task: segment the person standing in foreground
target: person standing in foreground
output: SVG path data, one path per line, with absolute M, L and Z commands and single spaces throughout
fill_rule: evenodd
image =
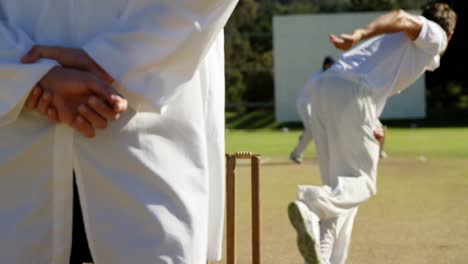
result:
M 70 258 L 73 193 L 73 170 L 75 174 L 86 233 L 94 263 L 152 263 L 203 264 L 208 259 L 219 259 L 219 227 L 214 225 L 222 225 L 222 205 L 210 201 L 219 197 L 209 192 L 213 189 L 223 190 L 222 186 L 210 186 L 208 156 L 206 109 L 200 64 L 214 44 L 219 51 L 219 35 L 236 4 L 235 0 L 208 1 L 116 0 L 86 1 L 0 0 L 1 19 L 0 24 L 0 126 L 0 176 L 0 254 L 3 263 L 20 264 L 24 263 L 59 264 L 69 263 Z M 38 113 L 48 116 L 49 120 Z
M 334 59 L 330 56 L 326 56 L 322 63 L 322 69 L 313 74 L 312 76 L 306 84 L 302 89 L 296 101 L 297 111 L 300 117 L 303 124 L 304 129 L 300 136 L 295 148 L 290 155 L 290 160 L 291 160 L 298 164 L 302 163 L 302 157 L 303 153 L 313 138 L 312 130 L 310 126 L 311 114 L 311 108 L 309 94 L 309 83 L 314 81 L 314 79 L 318 77 L 318 75 L 325 71 L 334 64 Z
M 377 36 L 343 54 L 331 68 L 316 80 L 311 91 L 312 125 L 323 186 L 298 186 L 297 200 L 289 204 L 288 213 L 290 220 L 298 235 L 298 248 L 307 263 L 342 264 L 346 262 L 349 248 L 353 223 L 359 206 L 377 193 L 376 181 L 379 152 L 379 146 L 374 134 L 377 119 L 384 107 L 388 97 L 406 88 L 427 70 L 435 70 L 439 65 L 440 57 L 444 52 L 454 32 L 456 21 L 456 13 L 445 3 L 432 3 L 425 6 L 422 16 L 416 16 L 403 11 L 393 11 L 378 18 L 364 28 L 357 29 L 351 34 L 331 35 L 330 40 L 337 48 L 347 50 L 363 39 Z

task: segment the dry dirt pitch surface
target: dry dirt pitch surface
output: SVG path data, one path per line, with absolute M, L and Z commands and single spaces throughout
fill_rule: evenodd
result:
M 468 158 L 427 158 L 415 156 L 391 156 L 380 163 L 378 181 L 378 194 L 361 207 L 356 219 L 348 264 L 425 264 L 429 263 L 440 264 L 468 264 Z M 270 159 L 266 156 L 262 168 L 262 200 L 263 264 L 304 264 L 296 247 L 294 229 L 290 226 L 286 213 L 287 204 L 295 198 L 295 186 L 299 184 L 320 184 L 317 164 L 315 159 L 307 159 L 303 165 L 296 165 L 285 159 Z M 241 264 L 251 263 L 250 238 L 250 185 L 249 180 L 250 166 L 243 162 L 238 165 L 237 177 L 238 243 L 238 259 Z

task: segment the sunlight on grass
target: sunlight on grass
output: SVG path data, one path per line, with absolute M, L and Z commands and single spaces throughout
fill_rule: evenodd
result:
M 468 256 L 468 180 L 468 128 L 418 129 L 390 129 L 387 146 L 390 157 L 380 162 L 378 181 L 378 194 L 361 206 L 355 224 L 348 264 L 387 264 L 466 263 Z M 305 163 L 301 165 L 294 164 L 288 160 L 288 156 L 295 144 L 300 133 L 299 130 L 284 132 L 276 130 L 230 130 L 226 135 L 227 152 L 246 151 L 258 152 L 264 156 L 261 172 L 262 224 L 263 238 L 262 242 L 263 262 L 274 264 L 278 263 L 299 264 L 304 263 L 296 247 L 295 234 L 288 221 L 286 213 L 287 204 L 294 199 L 297 185 L 307 184 L 316 185 L 321 183 L 315 158 L 313 143 L 307 151 Z M 238 251 L 239 263 L 251 263 L 250 236 L 250 168 L 248 163 L 239 163 L 237 173 Z
M 388 136 L 385 148 L 389 154 L 402 155 L 409 155 L 437 157 L 468 157 L 468 128 L 422 128 L 414 129 L 390 128 L 388 131 Z M 296 130 L 285 132 L 278 130 L 229 130 L 226 134 L 226 152 L 245 151 L 250 151 L 271 157 L 287 157 L 294 147 L 300 134 L 301 130 Z M 305 154 L 307 158 L 316 154 L 312 143 Z

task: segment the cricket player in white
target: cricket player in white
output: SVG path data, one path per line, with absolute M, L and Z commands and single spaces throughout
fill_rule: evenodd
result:
M 300 136 L 298 141 L 294 149 L 290 155 L 290 160 L 291 160 L 299 164 L 302 162 L 302 156 L 307 147 L 313 138 L 312 130 L 310 126 L 311 115 L 312 115 L 309 90 L 310 86 L 318 76 L 320 74 L 326 70 L 331 67 L 334 62 L 333 58 L 329 56 L 324 58 L 322 65 L 322 69 L 314 73 L 309 79 L 306 84 L 301 90 L 297 98 L 296 103 L 297 111 L 302 121 L 303 125 L 303 131 Z
M 0 0 L 0 139 L 0 254 L 2 263 L 21 264 L 64 264 L 69 262 L 71 241 L 72 209 L 72 172 L 75 171 L 88 241 L 95 263 L 152 263 L 203 264 L 208 259 L 219 259 L 222 224 L 222 181 L 210 180 L 209 175 L 213 168 L 208 161 L 211 150 L 207 141 L 208 130 L 217 125 L 206 123 L 210 109 L 219 109 L 206 99 L 211 87 L 202 87 L 204 83 L 221 81 L 205 71 L 220 65 L 222 40 L 219 35 L 236 4 L 236 0 L 200 0 L 196 1 L 150 0 Z M 59 47 L 60 54 L 84 54 L 94 62 L 92 67 L 101 69 L 112 77 L 111 85 L 99 79 L 99 74 L 82 65 L 71 68 L 59 58 L 48 59 L 40 50 Z M 39 87 L 49 93 L 50 103 L 64 124 L 55 124 L 28 105 Z M 48 111 L 41 102 L 36 106 L 54 122 L 53 111 Z M 24 58 L 38 55 L 43 59 Z M 104 107 L 105 103 L 111 104 L 111 109 Z M 30 49 L 35 45 L 43 45 L 36 49 Z
M 345 264 L 348 253 L 353 223 L 359 206 L 377 193 L 376 177 L 379 154 L 379 145 L 374 135 L 377 119 L 384 107 L 388 97 L 406 88 L 427 70 L 434 70 L 439 66 L 440 58 L 453 34 L 456 22 L 456 14 L 447 4 L 433 3 L 426 6 L 422 16 L 416 16 L 403 11 L 395 11 L 379 17 L 364 28 L 357 29 L 351 35 L 330 36 L 330 41 L 339 49 L 348 50 L 356 43 L 364 39 L 375 37 L 343 54 L 331 68 L 317 79 L 311 92 L 312 118 L 312 128 L 315 140 L 323 186 L 298 186 L 297 201 L 290 203 L 288 210 L 290 220 L 298 234 L 298 248 L 308 264 Z

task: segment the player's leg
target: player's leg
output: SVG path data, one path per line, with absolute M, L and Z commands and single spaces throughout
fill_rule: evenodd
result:
M 332 183 L 335 186 L 333 191 L 336 196 L 331 202 L 344 208 L 357 206 L 368 199 L 376 193 L 376 177 L 379 153 L 379 145 L 374 136 L 374 130 L 376 127 L 375 107 L 368 90 L 356 84 L 334 93 L 336 98 L 332 103 L 344 105 L 342 108 L 329 106 L 330 116 L 333 121 L 329 130 L 330 136 L 336 140 L 330 142 L 330 174 L 335 176 L 336 181 Z M 337 109 L 334 113 L 331 109 Z
M 353 225 L 356 214 L 358 210 L 358 206 L 353 209 L 351 209 L 349 213 L 340 216 L 336 218 L 328 219 L 320 221 L 320 254 L 322 258 L 321 264 L 345 264 L 349 249 Z
M 314 116 L 318 115 L 322 116 L 321 120 L 325 127 L 328 150 L 328 177 L 324 177 L 324 181 L 327 185 L 321 187 L 315 186 L 301 186 L 299 194 L 311 210 L 319 216 L 322 222 L 336 218 L 338 222 L 341 216 L 350 215 L 363 202 L 370 198 L 375 192 L 376 176 L 379 148 L 372 132 L 375 126 L 375 111 L 367 91 L 356 83 L 336 77 L 327 77 L 322 83 L 317 102 L 313 101 L 312 105 L 321 103 L 322 109 L 314 112 Z M 321 225 L 321 233 L 330 235 L 330 239 L 323 242 L 328 244 L 328 249 L 333 249 L 327 251 L 325 245 L 323 254 L 326 258 L 335 253 L 334 246 L 337 234 L 334 225 Z M 341 256 L 345 259 L 348 252 L 340 252 Z M 314 128 L 315 140 L 319 141 Z
M 307 147 L 313 139 L 312 124 L 311 105 L 312 104 L 308 103 L 303 105 L 303 110 L 301 115 L 302 123 L 303 121 L 304 130 L 302 134 L 302 139 L 300 143 L 301 149 L 300 147 L 300 151 L 301 155 L 302 155 Z
M 355 217 L 359 208 L 356 207 L 347 214 L 344 215 L 337 218 L 336 224 L 334 229 L 335 231 L 334 243 L 331 252 L 330 260 L 330 264 L 345 264 L 348 254 L 350 245 L 353 226 Z
M 307 197 L 303 197 L 301 190 L 303 186 L 298 186 L 298 201 L 290 204 L 288 213 L 292 224 L 298 233 L 298 247 L 307 264 L 317 263 L 319 260 L 322 264 L 320 253 L 320 239 L 319 220 L 317 215 L 311 211 L 305 204 Z M 310 116 L 308 127 L 313 129 L 315 147 L 321 175 L 322 179 L 325 184 L 329 182 L 329 163 L 328 140 L 328 136 L 322 123 L 318 118 L 319 115 Z M 301 230 L 307 230 L 312 231 L 306 234 Z M 299 212 L 301 217 L 297 217 L 298 213 L 295 212 Z M 305 205 L 301 207 L 301 203 Z M 303 218 L 305 220 L 298 221 Z M 301 222 L 305 222 L 302 226 Z M 308 186 L 303 187 L 307 188 Z
M 304 197 L 301 196 L 301 191 L 302 186 L 298 186 L 298 200 L 289 205 L 288 212 L 291 223 L 297 232 L 297 240 L 299 251 L 306 261 L 306 264 L 323 263 L 320 250 L 320 234 L 319 219 L 317 215 L 311 211 L 309 207 L 304 202 Z M 322 175 L 328 175 L 328 159 L 327 138 L 319 135 L 326 135 L 324 131 L 317 132 L 316 142 L 315 140 L 317 154 L 319 159 L 320 169 Z
M 330 162 L 331 158 L 330 153 L 330 141 L 334 139 L 329 138 L 329 132 L 328 132 L 324 122 L 321 118 L 322 115 L 318 114 L 314 114 L 310 119 L 312 131 L 314 135 L 315 139 L 314 141 L 316 154 L 323 186 L 299 185 L 297 191 L 297 199 L 305 203 L 313 210 L 312 202 L 313 204 L 319 195 L 315 195 L 316 193 L 320 193 L 325 189 L 331 189 L 331 183 L 334 182 L 333 177 L 330 173 Z M 314 211 L 318 215 L 323 215 L 318 211 Z M 318 111 L 319 105 L 317 102 L 316 106 Z
M 297 108 L 299 114 L 303 124 L 303 131 L 299 138 L 296 146 L 290 155 L 290 159 L 297 163 L 301 163 L 303 154 L 313 138 L 312 133 L 310 126 L 310 103 L 298 103 Z
M 375 110 L 368 91 L 356 83 L 337 77 L 327 77 L 324 82 L 320 97 L 323 108 L 319 113 L 313 115 L 323 115 L 327 118 L 320 118 L 323 122 L 327 133 L 329 158 L 329 175 L 327 185 L 319 188 L 313 187 L 303 190 L 304 196 L 313 198 L 315 202 L 307 204 L 323 219 L 334 218 L 346 212 L 370 198 L 376 191 L 376 175 L 379 147 L 373 133 L 375 126 Z
M 307 264 L 314 264 L 323 263 L 320 259 L 320 238 L 319 219 L 307 206 L 307 205 L 300 201 L 294 201 L 289 204 L 288 209 L 288 216 L 291 223 L 297 233 L 297 244 L 299 251 L 303 257 Z
M 329 138 L 335 139 L 329 143 L 330 159 L 330 172 L 333 188 L 326 200 L 331 206 L 336 208 L 339 213 L 336 218 L 332 220 L 330 225 L 322 224 L 321 229 L 322 234 L 329 234 L 334 236 L 327 248 L 327 237 L 322 237 L 323 248 L 328 249 L 329 255 L 327 255 L 330 264 L 344 264 L 348 254 L 353 224 L 359 205 L 376 193 L 376 175 L 379 156 L 379 145 L 374 136 L 374 130 L 376 126 L 375 109 L 368 90 L 354 83 L 342 80 L 334 80 L 337 91 L 329 90 L 329 97 L 333 98 L 327 107 L 330 119 L 329 128 Z M 326 232 L 328 227 L 330 231 Z
M 332 219 L 328 219 L 320 221 L 320 252 L 322 259 L 322 263 L 320 264 L 330 264 L 330 260 L 335 242 L 337 218 L 330 218 Z

